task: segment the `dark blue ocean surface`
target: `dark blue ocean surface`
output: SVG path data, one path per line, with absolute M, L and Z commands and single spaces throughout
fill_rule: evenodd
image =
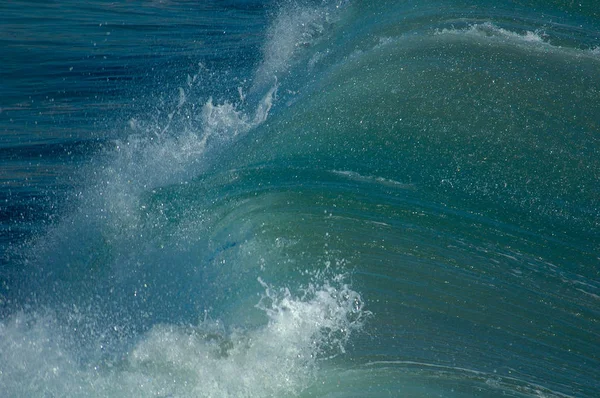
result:
M 600 7 L 593 1 L 342 1 L 155 1 L 140 2 L 4 1 L 0 5 L 0 396 L 16 397 L 595 397 L 600 388 Z

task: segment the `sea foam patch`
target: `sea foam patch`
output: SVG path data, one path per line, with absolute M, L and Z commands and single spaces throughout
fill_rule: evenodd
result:
M 266 322 L 263 326 L 250 330 L 228 327 L 219 321 L 205 319 L 195 325 L 157 324 L 117 359 L 88 363 L 69 349 L 69 340 L 80 331 L 62 329 L 53 316 L 19 313 L 0 324 L 0 389 L 10 396 L 131 397 L 260 397 L 296 394 L 311 385 L 321 362 L 345 352 L 350 336 L 361 329 L 369 314 L 360 295 L 344 282 L 344 277 L 339 275 L 326 280 L 316 281 L 293 292 L 288 288 L 276 288 L 259 279 L 264 291 L 256 307 L 266 315 Z
M 553 39 L 549 32 L 541 30 L 526 30 L 518 32 L 501 27 L 491 22 L 485 22 L 481 23 L 475 23 L 463 28 L 445 28 L 435 30 L 434 35 L 438 36 L 455 37 L 469 37 L 499 44 L 508 44 L 524 50 L 542 53 L 558 53 L 575 57 L 579 57 L 590 58 L 600 60 L 598 51 L 594 48 L 586 49 L 578 48 L 555 44 Z

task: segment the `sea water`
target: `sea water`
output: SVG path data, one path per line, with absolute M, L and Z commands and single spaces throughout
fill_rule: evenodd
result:
M 16 397 L 594 397 L 600 388 L 600 154 L 600 9 L 594 1 L 306 1 L 165 1 L 135 2 L 5 2 L 0 5 L 0 89 L 0 396 Z

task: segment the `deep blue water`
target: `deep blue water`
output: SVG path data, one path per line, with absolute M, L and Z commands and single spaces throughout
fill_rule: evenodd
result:
M 0 4 L 0 396 L 17 397 L 595 397 L 600 389 L 600 8 L 595 1 L 358 1 L 154 1 L 139 2 L 5 1 Z

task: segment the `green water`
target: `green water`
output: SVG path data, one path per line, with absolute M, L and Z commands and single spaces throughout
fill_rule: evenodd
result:
M 599 388 L 598 328 L 600 213 L 600 60 L 597 12 L 591 2 L 493 2 L 334 1 L 257 5 L 252 2 L 210 3 L 195 11 L 205 19 L 218 14 L 223 28 L 195 31 L 193 25 L 173 23 L 190 12 L 181 2 L 151 4 L 139 14 L 133 9 L 105 10 L 106 15 L 137 15 L 130 35 L 141 43 L 165 36 L 164 52 L 159 46 L 135 62 L 122 54 L 109 62 L 128 60 L 147 77 L 122 88 L 116 99 L 140 111 L 115 111 L 118 129 L 92 129 L 98 139 L 43 148 L 4 149 L 11 191 L 0 191 L 11 204 L 2 231 L 29 226 L 26 237 L 8 239 L 1 294 L 4 316 L 0 324 L 0 384 L 11 396 L 320 397 L 592 397 Z M 18 219 L 42 217 L 31 209 L 37 194 L 46 193 L 52 217 L 29 225 Z M 168 10 L 165 32 L 153 25 L 161 6 Z M 147 67 L 146 62 L 164 56 L 172 61 Z M 109 48 L 128 47 L 117 39 Z M 201 48 L 197 60 L 188 48 Z

